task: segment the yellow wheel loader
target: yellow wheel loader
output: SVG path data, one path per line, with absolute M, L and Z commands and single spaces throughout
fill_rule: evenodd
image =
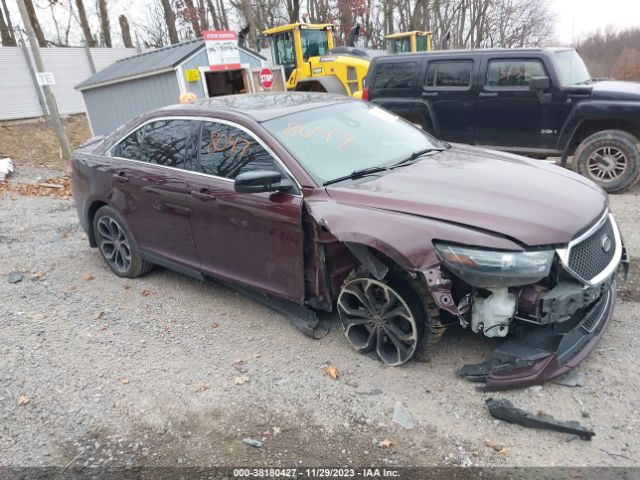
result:
M 431 32 L 427 31 L 410 31 L 408 32 L 401 32 L 388 35 L 385 36 L 387 53 L 391 54 L 413 52 L 432 51 L 431 38 Z
M 308 91 L 315 91 L 344 94 L 352 96 L 363 89 L 362 81 L 368 70 L 371 58 L 376 52 L 353 47 L 334 47 L 333 24 L 317 24 L 295 23 L 269 29 L 263 33 L 271 38 L 271 47 L 274 64 L 284 66 L 287 90 Z M 352 39 L 348 44 L 354 44 Z

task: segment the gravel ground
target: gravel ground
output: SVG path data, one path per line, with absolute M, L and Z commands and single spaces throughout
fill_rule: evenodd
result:
M 543 410 L 559 419 L 576 420 L 594 428 L 596 435 L 590 443 L 561 433 L 527 429 L 492 419 L 483 403 L 490 395 L 476 391 L 476 386 L 453 374 L 464 363 L 475 362 L 491 352 L 491 341 L 458 329 L 449 331 L 433 351 L 432 361 L 388 369 L 352 351 L 333 316 L 331 333 L 322 340 L 310 340 L 291 327 L 283 316 L 216 283 L 201 282 L 157 267 L 142 279 L 126 280 L 113 276 L 78 225 L 72 201 L 7 193 L 0 197 L 0 319 L 4 336 L 0 346 L 0 466 L 90 465 L 227 466 L 357 465 L 604 466 L 638 466 L 640 461 L 640 351 L 637 328 L 640 318 L 640 270 L 634 264 L 636 278 L 623 285 L 613 321 L 599 346 L 577 370 L 588 378 L 585 387 L 573 388 L 552 384 L 494 395 L 533 412 Z M 610 198 L 632 257 L 640 257 L 640 188 Z M 12 182 L 25 182 L 54 175 L 38 166 L 19 166 Z M 395 403 L 403 402 L 416 424 L 407 430 L 391 422 Z M 329 364 L 337 366 L 340 378 L 334 381 L 322 369 Z M 265 441 L 260 449 L 243 444 L 242 438 L 256 438 Z M 24 277 L 19 283 L 8 283 L 10 272 L 24 272 Z M 502 453 L 486 446 L 487 442 L 504 446 Z M 386 438 L 393 444 L 388 448 L 378 446 Z

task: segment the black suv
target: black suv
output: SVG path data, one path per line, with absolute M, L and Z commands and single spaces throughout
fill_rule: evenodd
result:
M 398 114 L 419 125 L 441 139 L 453 142 L 481 145 L 535 157 L 561 156 L 563 166 L 569 156 L 574 155 L 573 168 L 598 184 L 608 192 L 623 191 L 638 180 L 640 167 L 640 83 L 603 81 L 592 78 L 577 51 L 565 48 L 447 51 L 374 57 L 368 73 L 363 97 Z

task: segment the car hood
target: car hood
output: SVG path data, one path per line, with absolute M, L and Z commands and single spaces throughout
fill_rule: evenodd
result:
M 623 100 L 640 101 L 640 83 L 621 81 L 601 81 L 593 84 L 591 96 L 592 99 L 603 100 Z
M 468 226 L 506 236 L 528 246 L 565 244 L 596 220 L 603 213 L 607 203 L 606 194 L 592 182 L 566 169 L 538 160 L 466 146 L 457 145 L 445 151 L 428 156 L 411 165 L 395 169 L 371 180 L 347 186 L 326 187 L 328 194 L 336 202 L 420 216 Z

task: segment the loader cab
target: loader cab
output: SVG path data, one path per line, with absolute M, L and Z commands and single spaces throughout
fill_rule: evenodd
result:
M 428 51 L 432 51 L 431 40 L 431 32 L 427 31 L 412 31 L 408 32 L 401 32 L 385 36 L 387 53 L 391 54 Z
M 295 84 L 298 78 L 305 78 L 311 75 L 310 68 L 305 68 L 305 64 L 313 57 L 324 55 L 334 47 L 333 36 L 333 24 L 310 24 L 296 23 L 273 28 L 267 30 L 263 33 L 271 38 L 271 47 L 274 64 L 283 66 L 288 85 Z M 291 77 L 296 74 L 297 78 Z

